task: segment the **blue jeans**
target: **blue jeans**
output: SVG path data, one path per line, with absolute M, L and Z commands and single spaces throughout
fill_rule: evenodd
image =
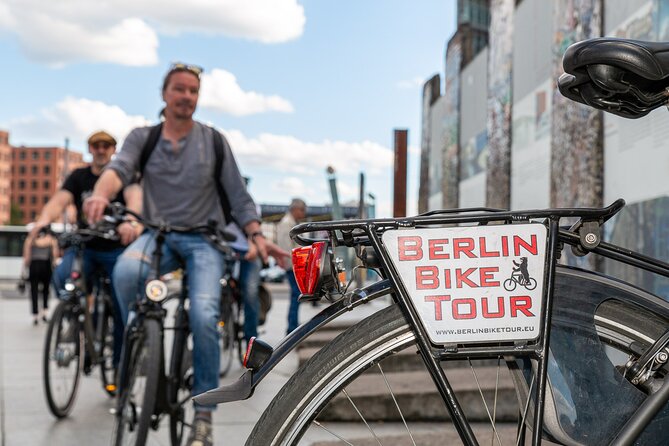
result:
M 104 251 L 89 249 L 84 249 L 83 258 L 84 277 L 89 281 L 92 279 L 92 274 L 98 269 L 102 269 L 113 281 L 113 270 L 118 258 L 123 252 L 125 248 L 119 248 L 112 250 Z M 124 319 L 122 318 L 121 307 L 113 286 L 112 288 L 112 299 L 115 314 L 113 335 L 114 339 L 113 366 L 117 366 L 119 362 L 120 358 L 123 336 Z M 70 274 L 76 253 L 74 249 L 70 248 L 65 251 L 60 264 L 56 267 L 52 281 L 57 294 L 63 289 L 66 281 Z
M 223 255 L 218 251 L 200 234 L 185 234 L 171 233 L 166 235 L 159 272 L 161 275 L 179 268 L 183 259 L 187 271 L 190 303 L 189 318 L 193 338 L 194 396 L 218 387 L 218 375 L 220 358 L 218 324 L 220 301 L 220 279 L 223 273 L 224 261 Z M 151 262 L 155 246 L 154 232 L 148 230 L 130 245 L 119 259 L 114 270 L 114 286 L 121 302 L 123 319 L 127 322 L 130 305 L 144 292 L 144 285 L 151 268 Z M 200 406 L 196 404 L 196 410 L 214 410 L 216 406 Z
M 257 258 L 252 261 L 245 260 L 243 257 L 247 252 L 236 250 L 241 258 L 239 279 L 244 305 L 244 337 L 246 341 L 258 335 L 257 331 L 260 307 L 258 291 L 260 283 L 260 260 Z
M 288 324 L 287 333 L 291 332 L 297 328 L 299 324 L 298 319 L 299 302 L 298 300 L 300 293 L 292 268 L 286 272 L 291 289 L 290 304 L 288 315 Z

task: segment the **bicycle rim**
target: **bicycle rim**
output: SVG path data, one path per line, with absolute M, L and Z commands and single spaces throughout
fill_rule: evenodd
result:
M 127 385 L 121 391 L 112 443 L 117 446 L 126 445 L 145 445 L 155 405 L 159 375 L 161 339 L 158 321 L 146 319 L 143 325 L 143 333 L 134 340 L 131 346 Z
M 83 366 L 84 336 L 80 328 L 77 317 L 72 311 L 72 304 L 66 301 L 61 301 L 57 306 L 48 325 L 43 356 L 43 373 L 45 394 L 50 411 L 58 418 L 66 417 L 74 405 L 78 389 L 81 370 Z

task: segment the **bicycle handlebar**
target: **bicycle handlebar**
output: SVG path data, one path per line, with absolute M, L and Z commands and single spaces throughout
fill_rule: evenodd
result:
M 226 251 L 230 249 L 228 243 L 236 240 L 237 236 L 228 231 L 217 227 L 218 223 L 214 220 L 210 220 L 207 224 L 202 225 L 186 226 L 172 225 L 165 222 L 154 222 L 147 219 L 119 203 L 113 203 L 108 206 L 112 214 L 104 218 L 107 220 L 121 222 L 127 221 L 127 215 L 132 216 L 144 226 L 162 233 L 193 233 L 193 232 L 205 234 L 217 247 Z

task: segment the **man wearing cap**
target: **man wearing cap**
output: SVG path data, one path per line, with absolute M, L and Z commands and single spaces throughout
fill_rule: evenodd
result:
M 82 209 L 83 201 L 92 193 L 94 185 L 105 167 L 110 161 L 116 149 L 116 140 L 106 131 L 97 131 L 88 138 L 88 148 L 92 158 L 90 165 L 74 170 L 66 179 L 61 187 L 44 206 L 30 233 L 31 237 L 39 232 L 39 230 L 60 219 L 67 208 L 73 204 L 77 210 L 77 222 L 80 227 L 86 226 L 86 220 Z M 120 242 L 100 239 L 94 239 L 87 243 L 84 253 L 84 275 L 88 278 L 96 268 L 102 268 L 110 277 L 117 259 L 123 251 L 125 246 L 135 240 L 143 230 L 137 222 L 127 222 L 117 226 Z M 142 198 L 141 189 L 138 184 L 129 184 L 113 199 L 136 211 L 141 211 Z M 55 270 L 53 282 L 57 291 L 62 289 L 71 270 L 75 252 L 69 248 L 64 254 L 62 261 Z M 119 362 L 123 332 L 123 325 L 120 308 L 114 295 L 115 312 L 118 317 L 114 325 L 114 366 Z

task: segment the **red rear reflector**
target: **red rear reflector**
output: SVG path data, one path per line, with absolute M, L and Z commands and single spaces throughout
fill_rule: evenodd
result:
M 256 338 L 257 337 L 251 337 L 251 338 L 248 343 L 247 347 L 243 360 L 243 367 L 247 368 L 247 363 L 249 358 L 252 347 Z
M 71 279 L 75 280 L 79 279 L 81 275 L 80 274 L 79 272 L 73 271 L 70 275 Z
M 299 288 L 302 294 L 310 295 L 314 293 L 320 277 L 322 266 L 323 253 L 326 248 L 326 242 L 317 242 L 310 246 L 297 248 L 292 250 L 293 271 Z

